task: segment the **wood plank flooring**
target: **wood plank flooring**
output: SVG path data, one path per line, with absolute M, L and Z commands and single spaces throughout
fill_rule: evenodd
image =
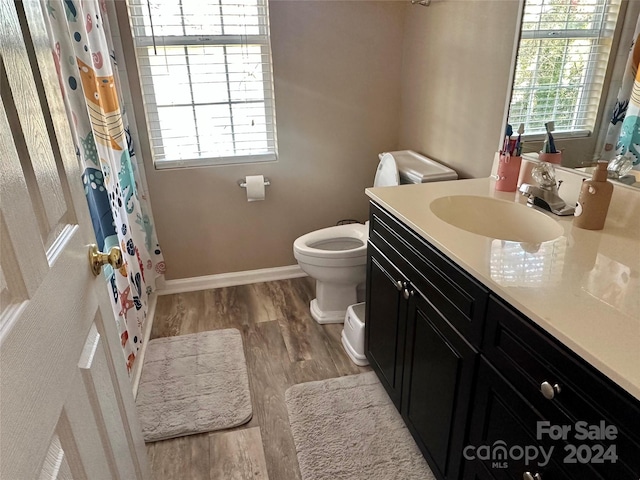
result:
M 214 433 L 209 436 L 210 442 L 210 456 L 211 460 L 210 471 L 211 478 L 222 478 L 232 480 L 242 480 L 247 479 L 264 480 L 268 479 L 266 463 L 262 446 L 262 441 L 259 426 L 235 431 Z
M 249 423 L 231 430 L 201 434 L 146 444 L 154 480 L 192 479 L 197 480 L 267 480 L 300 480 L 300 475 L 284 397 L 286 389 L 294 384 L 360 373 L 371 369 L 354 365 L 344 352 L 340 339 L 342 324 L 319 325 L 311 317 L 308 304 L 314 296 L 313 280 L 306 278 L 293 279 L 163 296 L 158 299 L 151 339 L 225 328 L 238 328 L 242 334 L 249 376 L 253 408 L 253 418 Z

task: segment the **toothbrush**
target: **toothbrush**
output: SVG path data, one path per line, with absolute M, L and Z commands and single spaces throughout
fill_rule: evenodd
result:
M 518 129 L 518 138 L 516 143 L 515 152 L 516 156 L 521 156 L 522 152 L 522 144 L 521 137 L 525 130 L 524 124 L 522 123 L 521 123 Z
M 505 154 L 509 154 L 510 156 L 510 146 L 511 138 L 510 138 L 513 133 L 512 125 L 508 124 L 506 126 L 505 134 L 505 138 L 503 146 L 503 153 Z
M 547 136 L 545 140 L 544 149 L 544 153 L 557 153 L 553 137 L 551 132 L 555 130 L 555 125 L 553 121 L 545 123 L 546 133 L 547 131 Z

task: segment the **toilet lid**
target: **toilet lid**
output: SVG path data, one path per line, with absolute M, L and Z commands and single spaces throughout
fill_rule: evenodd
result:
M 374 187 L 389 186 L 395 186 L 400 184 L 398 169 L 394 156 L 389 153 L 384 153 L 381 158 L 376 173 L 374 181 Z

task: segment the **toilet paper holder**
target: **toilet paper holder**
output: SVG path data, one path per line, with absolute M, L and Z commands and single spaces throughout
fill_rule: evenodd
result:
M 239 187 L 244 188 L 246 188 L 246 180 L 244 179 L 240 179 L 242 180 L 238 180 L 238 183 Z M 270 186 L 270 180 L 266 177 L 264 177 L 264 185 L 266 186 Z

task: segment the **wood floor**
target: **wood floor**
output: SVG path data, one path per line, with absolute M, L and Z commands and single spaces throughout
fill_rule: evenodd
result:
M 355 366 L 344 353 L 340 339 L 342 324 L 319 325 L 310 317 L 309 302 L 314 296 L 313 282 L 308 278 L 293 279 L 163 296 L 159 296 L 151 338 L 157 338 L 234 327 L 242 332 L 250 383 L 254 417 L 249 423 L 235 429 L 190 436 L 147 444 L 148 452 L 154 480 L 194 479 L 229 480 L 298 480 L 300 475 L 284 397 L 286 389 L 295 384 L 364 372 L 370 369 Z

